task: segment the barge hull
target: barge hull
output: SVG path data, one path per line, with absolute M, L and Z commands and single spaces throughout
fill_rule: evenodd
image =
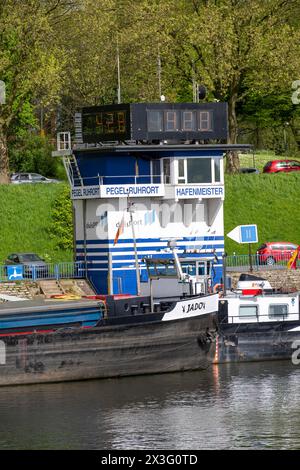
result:
M 190 370 L 205 369 L 210 365 L 214 357 L 217 319 L 215 314 L 210 313 L 196 317 L 164 322 L 158 321 L 138 324 L 98 327 L 87 329 L 72 328 L 53 332 L 13 335 L 1 338 L 0 385 L 9 385 L 54 382 L 116 377 Z
M 250 362 L 274 360 L 288 360 L 292 361 L 293 354 L 297 354 L 296 347 L 300 348 L 300 331 L 290 331 L 293 325 L 283 325 L 275 327 L 273 326 L 268 331 L 261 325 L 261 331 L 251 331 L 251 328 L 246 331 L 241 330 L 237 332 L 226 332 L 223 330 L 222 334 L 218 335 L 216 342 L 216 352 L 215 363 L 246 362 Z

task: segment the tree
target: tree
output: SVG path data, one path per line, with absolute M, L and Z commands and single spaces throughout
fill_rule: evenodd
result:
M 294 14 L 299 14 L 299 2 L 295 0 L 241 0 L 182 0 L 175 2 L 169 16 L 169 32 L 176 46 L 176 51 L 173 55 L 174 66 L 180 71 L 183 80 L 191 80 L 193 74 L 197 81 L 206 85 L 215 99 L 228 101 L 229 127 L 229 143 L 237 143 L 238 129 L 236 108 L 238 103 L 249 93 L 254 91 L 258 94 L 274 93 L 278 87 L 290 87 L 291 82 L 300 75 L 299 27 L 290 21 Z M 227 160 L 227 168 L 229 172 L 239 171 L 239 160 L 237 154 L 231 154 Z
M 0 79 L 6 84 L 6 103 L 0 106 L 0 183 L 7 183 L 9 179 L 9 163 L 7 141 L 10 128 L 28 101 L 37 100 L 41 103 L 55 102 L 58 98 L 60 89 L 62 85 L 64 56 L 56 42 L 51 23 L 54 18 L 54 12 L 66 7 L 66 2 L 30 0 L 23 2 L 16 0 L 5 0 L 0 3 Z M 63 12 L 60 10 L 59 15 Z
M 69 18 L 67 26 L 61 34 L 61 42 L 68 51 L 67 71 L 64 94 L 62 102 L 65 112 L 71 119 L 76 106 L 116 103 L 118 98 L 118 81 L 117 58 L 119 58 L 120 70 L 121 98 L 123 102 L 159 100 L 158 56 L 163 62 L 168 51 L 166 44 L 171 42 L 171 38 L 164 34 L 161 18 L 167 17 L 167 12 L 163 2 L 144 0 L 135 3 L 133 9 L 131 0 L 82 0 L 81 7 Z

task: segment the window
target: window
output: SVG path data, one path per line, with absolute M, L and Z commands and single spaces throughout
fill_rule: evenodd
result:
M 280 168 L 286 168 L 288 166 L 287 162 L 279 162 L 278 164 L 277 162 L 277 167 Z
M 296 250 L 297 246 L 298 245 L 288 244 L 283 246 L 284 250 L 291 251 Z
M 187 167 L 188 183 L 212 183 L 211 158 L 191 158 L 187 160 Z
M 45 181 L 46 179 L 46 178 L 40 175 L 34 174 L 32 174 L 32 181 L 38 182 L 39 181 Z
M 178 183 L 181 184 L 185 184 L 186 182 L 186 159 L 178 159 Z
M 194 276 L 196 275 L 196 262 L 181 262 L 182 271 L 186 274 Z
M 239 306 L 239 317 L 251 317 L 256 318 L 258 314 L 258 307 L 256 306 L 249 305 Z
M 163 159 L 163 165 L 164 183 L 166 184 L 170 184 L 170 159 Z
M 221 182 L 221 173 L 220 169 L 221 163 L 221 159 L 214 159 L 214 168 L 215 178 L 215 182 Z
M 288 305 L 286 304 L 272 304 L 274 305 L 269 305 L 269 318 L 278 319 L 276 318 L 280 317 L 284 318 L 288 316 Z
M 160 164 L 160 160 L 158 159 L 152 161 L 152 183 L 158 183 L 158 185 L 161 181 L 161 175 Z

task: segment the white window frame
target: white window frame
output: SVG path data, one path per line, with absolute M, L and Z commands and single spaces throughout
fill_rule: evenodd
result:
M 175 157 L 174 168 L 174 178 L 175 184 L 186 184 L 184 185 L 192 184 L 198 184 L 196 183 L 189 183 L 188 181 L 187 162 L 188 158 L 202 158 L 200 157 Z M 211 176 L 212 181 L 205 183 L 197 183 L 200 184 L 224 184 L 223 167 L 223 158 L 221 157 L 208 156 L 203 158 L 211 158 Z M 216 181 L 215 174 L 215 163 L 216 159 L 220 161 L 220 181 Z M 182 177 L 179 176 L 179 161 L 184 160 L 184 176 Z
M 238 309 L 238 318 L 241 319 L 253 319 L 255 318 L 258 322 L 259 318 L 259 306 L 257 305 L 246 304 L 244 305 L 240 305 Z M 256 310 L 256 315 L 240 315 L 240 312 L 241 308 L 245 308 L 248 307 L 255 308 Z
M 275 304 L 270 304 L 268 307 L 268 317 L 270 320 L 274 320 L 282 318 L 282 319 L 286 319 L 288 317 L 289 313 L 289 304 L 281 303 L 273 303 Z M 283 306 L 287 307 L 287 313 L 279 314 L 271 314 L 270 311 L 270 307 L 273 307 L 276 306 L 274 307 Z

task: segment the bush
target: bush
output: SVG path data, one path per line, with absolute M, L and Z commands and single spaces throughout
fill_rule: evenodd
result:
M 50 227 L 50 237 L 56 240 L 56 245 L 58 249 L 69 250 L 73 250 L 73 215 L 72 202 L 70 198 L 70 191 L 68 186 L 64 186 L 62 190 L 56 198 L 52 207 L 52 212 L 51 217 L 52 221 Z
M 19 138 L 14 142 L 9 145 L 10 171 L 13 172 L 34 172 L 39 173 L 47 177 L 56 177 L 60 179 L 66 179 L 65 173 L 61 159 L 51 157 L 51 153 L 53 148 L 48 139 L 28 132 L 25 136 Z

